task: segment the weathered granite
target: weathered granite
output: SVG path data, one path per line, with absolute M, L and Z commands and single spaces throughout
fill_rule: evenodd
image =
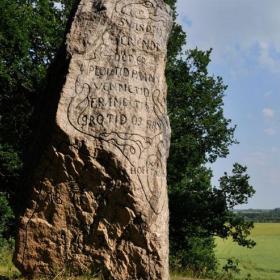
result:
M 33 170 L 29 185 L 32 191 L 29 197 L 29 204 L 21 218 L 14 261 L 23 274 L 31 277 L 43 274 L 54 275 L 66 268 L 76 274 L 93 271 L 100 271 L 106 279 L 156 280 L 169 279 L 168 258 L 168 206 L 166 176 L 166 163 L 169 149 L 170 127 L 166 107 L 166 98 L 167 90 L 165 76 L 166 45 L 171 27 L 172 19 L 169 9 L 162 0 L 81 0 L 67 36 L 65 54 L 59 59 L 64 60 L 64 77 L 57 77 L 57 69 L 50 78 L 49 98 L 53 100 L 49 110 L 54 112 L 53 125 L 51 119 L 42 117 L 38 143 L 45 142 L 44 150 Z M 46 103 L 41 114 L 48 111 Z M 57 79 L 62 84 L 57 86 Z M 53 128 L 48 130 L 44 126 Z

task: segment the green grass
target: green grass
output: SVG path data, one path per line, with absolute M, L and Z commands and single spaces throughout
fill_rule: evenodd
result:
M 10 244 L 5 244 L 1 246 L 0 251 L 0 276 L 4 276 L 10 278 L 12 278 L 16 276 L 19 276 L 19 272 L 18 271 L 15 267 L 12 262 L 12 245 Z
M 240 274 L 235 278 L 244 280 L 249 273 L 252 280 L 280 280 L 280 223 L 264 223 L 262 224 L 256 224 L 251 236 L 256 241 L 257 245 L 252 249 L 243 248 L 233 243 L 232 240 L 223 240 L 219 238 L 216 239 L 217 244 L 216 253 L 221 267 L 225 264 L 227 259 L 234 258 L 238 260 L 241 271 Z

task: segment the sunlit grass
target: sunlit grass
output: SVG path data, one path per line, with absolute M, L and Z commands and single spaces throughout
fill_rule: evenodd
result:
M 227 259 L 234 258 L 239 261 L 239 267 L 241 270 L 240 274 L 235 278 L 244 280 L 249 274 L 252 280 L 280 280 L 280 223 L 264 223 L 262 224 L 256 224 L 251 236 L 255 240 L 257 244 L 255 248 L 251 249 L 244 248 L 237 245 L 230 240 L 223 240 L 217 237 L 217 248 L 216 253 L 220 263 L 220 268 L 225 264 Z
M 10 244 L 4 243 L 6 244 L 2 244 L 0 250 L 0 276 L 4 276 L 9 278 L 10 279 L 11 279 L 20 275 L 19 271 L 16 269 L 12 262 L 12 244 Z

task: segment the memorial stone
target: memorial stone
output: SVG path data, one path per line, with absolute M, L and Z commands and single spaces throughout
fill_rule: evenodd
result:
M 166 105 L 167 88 L 165 78 L 166 47 L 172 24 L 171 9 L 161 0 L 81 0 L 70 23 L 64 51 L 61 51 L 49 80 L 49 85 L 42 104 L 40 123 L 38 131 L 37 144 L 32 145 L 38 159 L 32 170 L 27 183 L 31 191 L 28 200 L 28 206 L 21 217 L 14 259 L 16 265 L 25 276 L 36 277 L 43 275 L 56 275 L 64 271 L 70 271 L 76 275 L 93 271 L 102 273 L 104 279 L 127 280 L 169 280 L 168 253 L 168 205 L 166 175 L 166 167 L 170 141 L 170 128 Z M 38 155 L 40 149 L 44 151 Z

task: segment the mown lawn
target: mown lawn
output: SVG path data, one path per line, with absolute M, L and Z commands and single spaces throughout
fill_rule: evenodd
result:
M 233 243 L 231 239 L 223 240 L 219 238 L 216 239 L 217 245 L 216 252 L 221 268 L 226 263 L 227 258 L 234 258 L 238 260 L 241 271 L 237 278 L 244 280 L 249 273 L 252 280 L 280 280 L 280 223 L 264 223 L 262 224 L 255 224 L 255 227 L 252 233 L 252 237 L 257 243 L 256 247 L 252 249 L 243 248 Z

